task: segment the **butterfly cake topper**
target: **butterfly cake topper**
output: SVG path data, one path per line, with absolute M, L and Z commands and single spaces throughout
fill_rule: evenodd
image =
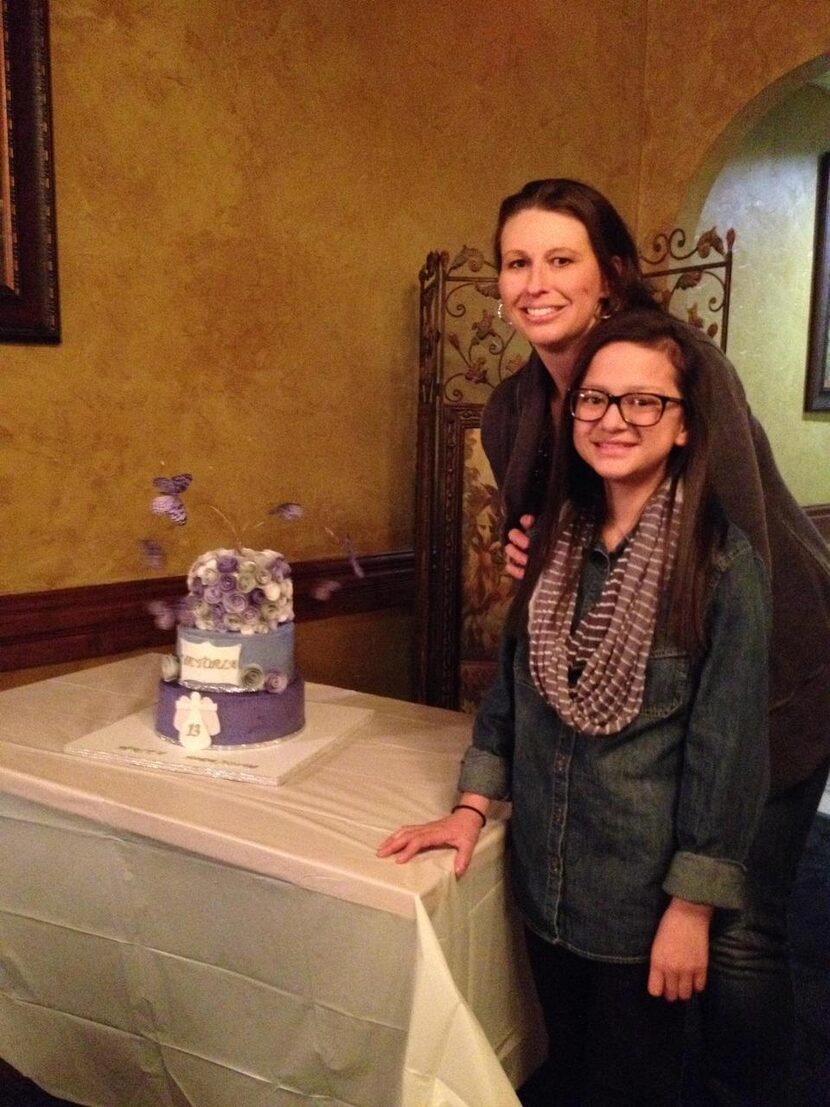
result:
M 153 482 L 154 487 L 161 493 L 153 499 L 151 506 L 153 513 L 167 516 L 175 525 L 184 525 L 187 521 L 187 512 L 180 495 L 189 487 L 192 480 L 191 474 L 183 473 L 170 477 L 161 476 L 155 478 Z
M 188 520 L 188 513 L 182 498 L 193 479 L 191 473 L 181 473 L 173 476 L 160 476 L 153 479 L 153 486 L 158 492 L 150 504 L 153 514 L 165 517 L 176 526 L 183 526 Z M 191 623 L 192 613 L 187 597 L 175 604 L 160 600 L 147 605 L 158 628 L 168 630 L 178 623 Z M 243 547 L 242 538 L 248 527 L 244 525 L 239 531 L 229 517 L 213 504 L 208 505 L 233 532 L 234 549 L 220 551 L 229 558 L 242 551 L 248 559 L 257 557 L 257 552 Z M 163 569 L 166 558 L 163 546 L 155 538 L 141 538 L 139 544 L 146 564 L 153 569 Z M 356 577 L 361 578 L 366 575 L 357 558 L 352 540 L 348 534 L 340 538 L 329 526 L 324 526 L 324 532 L 341 546 Z M 294 522 L 302 518 L 306 512 L 298 502 L 286 501 L 275 504 L 268 509 L 268 516 L 275 516 L 287 522 Z M 318 579 L 311 584 L 309 591 L 311 597 L 320 601 L 328 600 L 341 586 L 341 582 L 329 579 Z M 282 568 L 279 577 L 290 575 L 290 567 L 280 554 L 269 550 L 262 552 L 279 561 Z M 263 527 L 266 520 L 261 520 L 252 529 Z

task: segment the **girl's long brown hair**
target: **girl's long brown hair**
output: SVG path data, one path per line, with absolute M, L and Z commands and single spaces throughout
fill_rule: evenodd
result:
M 688 433 L 688 445 L 674 448 L 669 456 L 667 471 L 675 486 L 683 480 L 683 501 L 672 508 L 680 511 L 680 529 L 674 570 L 664 586 L 667 635 L 675 644 L 693 654 L 703 648 L 706 639 L 705 616 L 713 557 L 722 540 L 726 520 L 711 487 L 709 429 L 713 399 L 713 377 L 700 340 L 694 336 L 689 327 L 666 313 L 651 311 L 626 311 L 594 327 L 585 338 L 575 368 L 572 389 L 579 387 L 597 351 L 617 341 L 663 350 L 677 370 Z M 602 478 L 578 455 L 573 443 L 573 417 L 566 403 L 550 470 L 546 503 L 533 534 L 527 570 L 517 592 L 509 624 L 514 631 L 526 625 L 529 600 L 543 567 L 547 564 L 557 537 L 574 515 L 587 516 L 599 531 L 605 519 L 606 505 Z

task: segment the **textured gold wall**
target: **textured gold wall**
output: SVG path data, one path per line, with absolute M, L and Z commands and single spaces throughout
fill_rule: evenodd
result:
M 195 552 L 232 538 L 208 505 L 250 522 L 278 498 L 300 499 L 309 511 L 303 524 L 258 533 L 296 559 L 337 553 L 322 528 L 349 529 L 364 553 L 409 547 L 412 539 L 417 341 L 417 273 L 429 248 L 487 243 L 497 200 L 532 176 L 581 176 L 609 193 L 642 234 L 673 222 L 695 173 L 722 131 L 767 86 L 825 50 L 830 37 L 830 4 L 799 0 L 760 5 L 754 0 L 592 0 L 552 4 L 545 0 L 165 0 L 51 0 L 51 27 L 63 342 L 58 348 L 3 346 L 0 419 L 1 593 L 127 580 L 147 574 L 136 553 L 136 539 L 151 532 L 169 537 L 171 573 L 183 570 Z M 147 512 L 154 474 L 193 471 L 190 526 L 165 533 Z M 338 639 L 331 663 L 350 673 L 350 648 Z M 310 631 L 309 650 L 326 649 Z
M 636 203 L 644 9 L 640 0 L 587 0 L 577 5 L 551 5 L 545 0 L 412 0 L 222 0 L 51 0 L 51 28 L 63 343 L 56 348 L 3 346 L 0 428 L 3 591 L 24 591 L 132 579 L 146 574 L 135 552 L 139 536 L 164 533 L 171 545 L 170 572 L 182 571 L 197 551 L 232 539 L 208 504 L 244 521 L 257 519 L 275 499 L 301 499 L 310 517 L 293 530 L 272 528 L 257 534 L 295 559 L 335 553 L 322 524 L 349 529 L 364 553 L 411 546 L 414 477 L 418 271 L 429 248 L 487 242 L 497 200 L 530 177 L 555 173 L 583 176 L 606 188 L 632 217 Z M 173 533 L 147 514 L 152 476 L 192 470 L 191 524 Z
M 644 124 L 641 179 L 637 221 L 641 240 L 675 225 L 689 189 L 724 132 L 739 116 L 747 130 L 777 98 L 769 87 L 783 81 L 797 69 L 826 55 L 830 41 L 830 4 L 825 0 L 777 0 L 771 4 L 752 0 L 695 0 L 648 0 L 644 88 Z

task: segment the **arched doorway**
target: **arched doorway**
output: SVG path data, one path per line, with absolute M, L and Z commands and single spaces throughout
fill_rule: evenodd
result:
M 730 226 L 736 231 L 728 353 L 741 374 L 752 407 L 768 431 L 780 468 L 798 500 L 805 505 L 830 503 L 830 413 L 805 414 L 803 409 L 812 281 L 818 158 L 830 145 L 830 60 L 824 55 L 775 82 L 749 103 L 729 124 L 709 150 L 684 197 L 679 224 L 699 235 L 714 225 L 723 233 Z

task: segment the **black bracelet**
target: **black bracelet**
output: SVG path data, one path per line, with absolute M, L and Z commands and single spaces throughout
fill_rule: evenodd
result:
M 484 813 L 472 805 L 461 803 L 453 807 L 451 814 L 461 809 L 469 810 L 474 812 L 482 819 L 482 829 L 487 823 L 487 819 Z

